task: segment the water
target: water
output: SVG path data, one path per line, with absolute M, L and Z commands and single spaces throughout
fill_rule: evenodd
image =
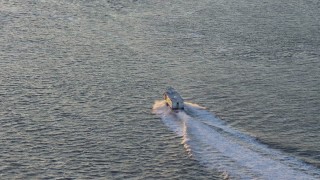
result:
M 75 0 L 1 0 L 0 5 L 0 105 L 0 179 L 70 178 L 75 179 L 91 178 L 114 179 L 221 179 L 225 178 L 238 179 L 320 179 L 320 167 L 319 116 L 320 98 L 319 94 L 320 80 L 320 23 L 319 1 L 304 1 L 213 1 L 203 0 L 195 2 L 187 0 L 161 1 L 125 0 L 115 1 L 97 0 L 93 1 Z M 186 112 L 172 113 L 161 103 L 162 93 L 168 85 L 174 86 L 189 104 Z

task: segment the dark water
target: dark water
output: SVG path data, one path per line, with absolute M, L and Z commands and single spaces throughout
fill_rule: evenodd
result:
M 320 108 L 320 4 L 317 0 L 301 1 L 297 0 L 283 1 L 202 0 L 198 1 L 180 0 L 169 1 L 157 0 L 25 0 L 1 0 L 0 8 L 0 179 L 66 178 L 83 179 L 95 178 L 108 179 L 221 179 L 228 176 L 234 179 L 318 179 L 320 175 Z M 169 85 L 174 86 L 187 101 L 195 104 L 189 104 L 189 111 L 185 113 L 171 114 L 160 101 L 164 89 Z

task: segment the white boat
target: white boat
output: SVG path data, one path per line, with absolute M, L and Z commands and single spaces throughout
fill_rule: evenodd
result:
M 168 106 L 173 110 L 183 110 L 184 108 L 184 101 L 177 91 L 175 91 L 175 89 L 171 87 L 169 87 L 164 93 L 163 95 L 167 105 Z

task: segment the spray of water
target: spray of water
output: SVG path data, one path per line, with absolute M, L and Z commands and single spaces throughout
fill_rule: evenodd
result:
M 320 179 L 320 173 L 318 169 L 300 161 L 281 152 L 270 148 L 263 144 L 255 140 L 255 138 L 240 132 L 233 128 L 225 124 L 225 122 L 216 117 L 203 107 L 192 103 L 185 103 L 185 111 L 174 112 L 167 106 L 164 101 L 156 101 L 153 106 L 153 113 L 159 116 L 166 125 L 179 136 L 181 136 L 184 146 L 189 155 L 198 160 L 204 167 L 217 170 L 221 172 L 223 177 L 227 178 L 244 179 Z

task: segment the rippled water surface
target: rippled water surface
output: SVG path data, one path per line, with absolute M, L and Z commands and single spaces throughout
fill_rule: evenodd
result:
M 156 179 L 221 179 L 225 178 L 238 179 L 320 179 L 320 174 L 320 93 L 320 5 L 318 1 L 265 1 L 175 0 L 171 1 L 155 0 L 24 0 L 1 0 L 0 8 L 0 179 L 68 178 L 75 179 Z M 169 85 L 175 87 L 188 103 L 186 112 L 172 113 L 161 101 L 163 91 Z

